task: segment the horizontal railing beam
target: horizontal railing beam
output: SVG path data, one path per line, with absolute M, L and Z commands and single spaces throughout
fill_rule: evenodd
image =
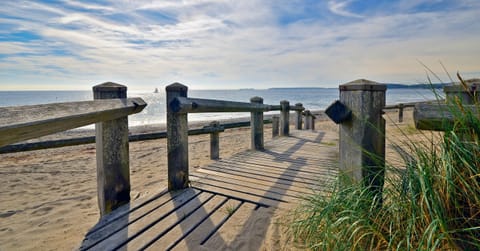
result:
M 95 143 L 95 136 L 88 136 L 84 137 L 81 137 L 65 139 L 51 140 L 36 142 L 16 144 L 9 145 L 0 147 L 0 154 L 9 153 L 28 151 L 38 150 L 63 147 L 80 145 L 87 144 L 91 144 Z M 218 132 L 224 132 L 225 129 L 231 128 L 246 127 L 250 126 L 250 121 L 245 122 L 227 123 L 216 128 L 212 127 L 207 127 L 195 129 L 191 129 L 187 132 L 189 136 L 208 134 Z M 150 140 L 162 139 L 167 137 L 166 131 L 159 132 L 138 134 L 129 135 L 129 142 L 145 141 Z M 270 120 L 265 120 L 266 124 L 270 122 Z
M 305 109 L 305 107 L 301 106 L 290 106 L 290 110 L 295 111 L 304 111 Z
M 474 105 L 462 105 L 463 111 L 456 111 L 452 110 L 452 106 L 447 104 L 434 104 L 420 103 L 415 106 L 414 111 L 414 120 L 416 128 L 422 130 L 428 130 L 443 131 L 450 130 L 453 126 L 455 122 L 455 113 L 470 112 L 474 114 L 480 114 L 479 108 Z
M 84 126 L 103 121 L 107 121 L 127 116 L 141 111 L 145 108 L 146 104 L 141 98 L 131 98 L 127 99 L 109 99 L 78 102 L 58 103 L 37 105 L 6 107 L 0 107 L 0 147 L 14 143 L 55 133 Z
M 439 99 L 437 100 L 430 100 L 414 102 L 401 103 L 390 105 L 388 105 L 384 106 L 383 110 L 395 109 L 411 107 L 415 107 L 416 104 L 425 103 L 430 103 L 435 102 L 439 103 L 443 103 L 446 101 L 443 99 Z
M 220 112 L 258 112 L 279 110 L 279 106 L 266 105 L 262 104 L 249 103 L 218 100 L 203 99 L 182 97 L 176 97 L 171 103 L 171 108 L 173 112 L 178 113 L 197 113 Z
M 397 104 L 393 105 L 387 105 L 383 108 L 384 110 L 397 109 L 401 108 L 401 106 L 402 104 Z M 414 103 L 411 104 L 407 103 L 403 103 L 403 107 L 404 108 L 410 107 L 414 107 L 416 106 L 414 105 L 418 103 Z

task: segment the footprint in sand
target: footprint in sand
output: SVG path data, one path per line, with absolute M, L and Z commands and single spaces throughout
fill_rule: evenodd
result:
M 34 178 L 34 180 L 39 181 L 45 180 L 47 178 L 45 176 L 42 176 Z
M 0 218 L 6 218 L 11 216 L 17 213 L 17 211 L 9 210 L 9 211 L 1 213 L 0 214 Z
M 0 232 L 11 232 L 14 230 L 10 228 L 2 228 L 1 230 L 0 228 Z
M 31 214 L 37 216 L 42 216 L 47 214 L 54 208 L 52 207 L 44 207 L 42 208 L 41 208 L 32 212 Z

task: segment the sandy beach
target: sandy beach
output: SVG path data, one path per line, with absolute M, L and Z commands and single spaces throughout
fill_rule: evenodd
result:
M 0 227 L 0 250 L 71 250 L 78 247 L 87 231 L 97 223 L 99 216 L 96 194 L 96 177 L 95 144 L 7 154 L 1 154 L 0 173 Z M 166 166 L 166 139 L 130 143 L 131 195 L 133 201 L 154 195 L 165 188 L 167 175 Z M 250 148 L 250 128 L 240 128 L 227 130 L 220 134 L 220 156 L 225 159 L 237 152 Z M 190 157 L 190 167 L 194 169 L 211 162 L 209 154 L 209 135 L 189 137 Z M 285 238 L 277 224 L 267 234 L 263 249 L 268 250 L 283 247 L 282 242 Z M 317 120 L 316 130 L 338 130 L 338 126 L 324 118 Z M 411 110 L 405 114 L 405 127 L 411 126 Z M 266 124 L 265 140 L 271 140 L 271 126 Z M 387 119 L 390 128 L 392 121 L 396 121 L 396 111 L 386 114 L 393 119 Z M 144 132 L 159 128 L 142 128 L 137 130 Z M 281 219 L 281 215 L 276 215 L 276 219 Z M 49 138 L 61 137 L 57 135 Z

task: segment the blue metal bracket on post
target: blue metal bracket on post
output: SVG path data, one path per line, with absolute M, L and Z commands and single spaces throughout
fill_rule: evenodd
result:
M 338 100 L 337 100 L 329 106 L 325 111 L 328 117 L 332 120 L 337 124 L 350 120 L 352 116 L 352 111 L 346 106 Z

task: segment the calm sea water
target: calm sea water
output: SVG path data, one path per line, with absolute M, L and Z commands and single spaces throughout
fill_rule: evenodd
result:
M 290 89 L 273 89 L 255 90 L 251 89 L 239 90 L 189 90 L 188 96 L 197 98 L 216 99 L 245 102 L 249 102 L 250 98 L 254 96 L 264 97 L 264 104 L 278 104 L 282 100 L 289 100 L 290 104 L 301 103 L 309 110 L 323 110 L 339 97 L 339 93 L 337 88 L 326 89 L 314 88 L 294 88 Z M 62 102 L 93 100 L 93 95 L 91 91 L 0 91 L 0 107 L 8 106 L 27 105 Z M 129 91 L 128 97 L 141 97 L 148 103 L 147 107 L 140 113 L 129 117 L 129 122 L 130 126 L 165 123 L 166 117 L 165 93 L 141 92 Z M 387 104 L 392 104 L 404 102 L 410 102 L 436 99 L 431 89 L 389 89 L 387 92 Z M 235 118 L 249 116 L 249 113 L 207 113 L 205 114 L 189 114 L 189 121 L 196 121 Z

